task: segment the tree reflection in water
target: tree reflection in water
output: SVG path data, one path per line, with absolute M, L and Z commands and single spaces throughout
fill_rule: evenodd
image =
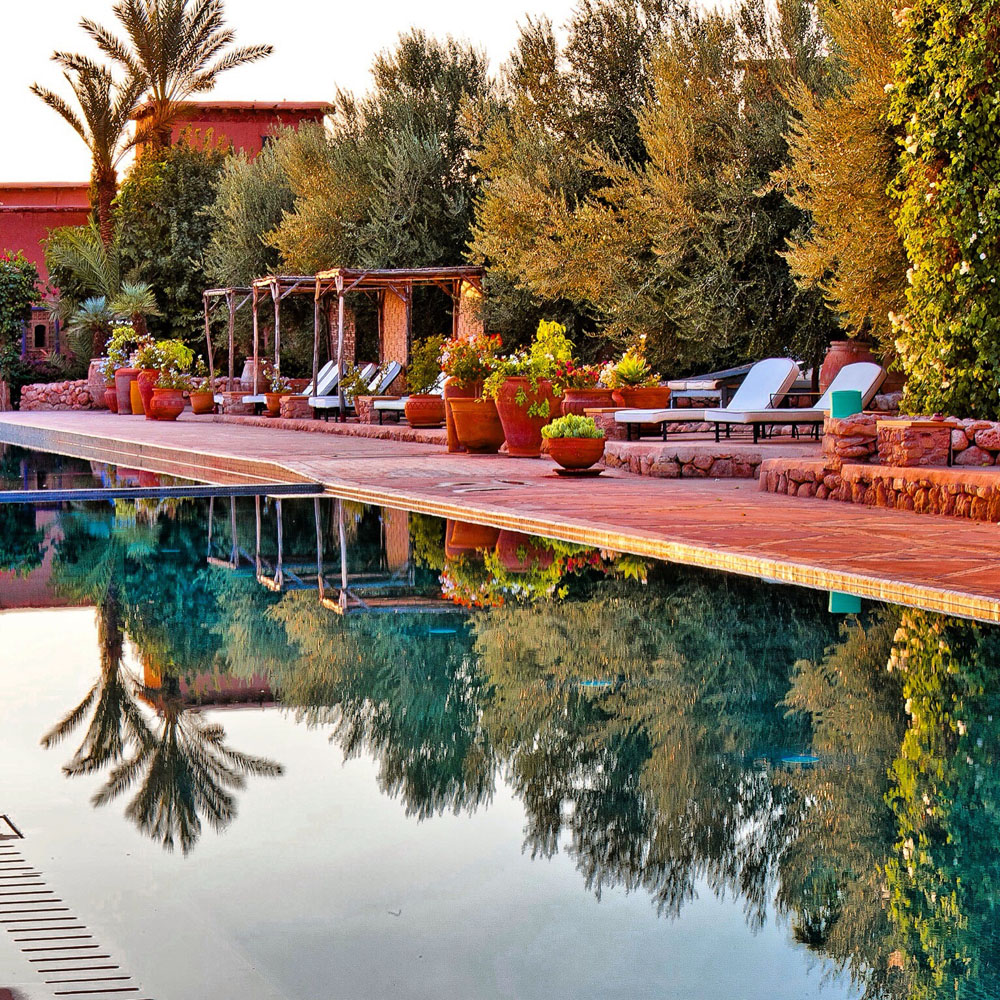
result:
M 566 576 L 533 588 L 518 565 L 486 589 L 504 605 L 446 615 L 334 615 L 311 592 L 269 593 L 249 579 L 203 563 L 203 509 L 193 505 L 153 524 L 110 524 L 64 512 L 54 567 L 57 582 L 98 607 L 102 673 L 87 697 L 45 738 L 51 744 L 86 726 L 69 773 L 110 772 L 100 803 L 136 790 L 126 813 L 149 837 L 190 850 L 205 820 L 218 829 L 230 822 L 247 775 L 278 775 L 280 765 L 228 748 L 223 731 L 184 705 L 182 680 L 203 672 L 245 679 L 260 675 L 304 724 L 326 727 L 345 756 L 370 755 L 378 762 L 380 786 L 419 820 L 447 811 L 471 811 L 490 801 L 498 779 L 507 780 L 525 807 L 524 849 L 536 857 L 566 850 L 594 894 L 615 887 L 648 893 L 664 915 L 678 915 L 700 886 L 739 897 L 754 928 L 774 909 L 788 917 L 797 940 L 848 973 L 869 1000 L 935 1000 L 1000 996 L 998 969 L 1000 689 L 993 674 L 1000 650 L 996 629 L 924 613 L 883 609 L 841 621 L 826 614 L 822 596 L 746 580 L 566 550 L 532 563 L 537 574 L 565 565 Z M 414 518 L 411 553 L 431 584 L 462 558 L 487 571 L 491 562 L 475 551 L 449 557 L 441 524 Z M 124 634 L 163 669 L 163 685 L 154 694 L 121 667 Z M 364 546 L 366 567 L 378 566 L 378 519 L 368 512 L 354 518 L 352 544 Z M 307 548 L 316 526 L 304 515 L 287 519 L 285 541 Z M 807 751 L 819 759 L 813 766 L 783 763 L 781 758 Z M 159 721 L 138 703 L 144 695 L 155 700 Z

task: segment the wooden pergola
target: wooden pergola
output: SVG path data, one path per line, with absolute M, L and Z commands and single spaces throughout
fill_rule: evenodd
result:
M 324 305 L 331 306 L 334 295 L 337 302 L 337 367 L 342 377 L 344 372 L 345 321 L 344 300 L 348 294 L 357 292 L 373 296 L 378 303 L 379 361 L 396 360 L 406 366 L 412 333 L 412 312 L 413 290 L 416 286 L 436 286 L 452 298 L 452 337 L 480 329 L 478 318 L 471 308 L 463 310 L 463 300 L 482 297 L 484 268 L 471 266 L 394 269 L 331 268 L 312 275 L 270 275 L 256 279 L 249 288 L 209 289 L 203 293 L 210 373 L 214 379 L 214 362 L 210 332 L 210 309 L 224 299 L 229 309 L 229 377 L 233 378 L 234 329 L 236 312 L 250 301 L 252 308 L 253 327 L 254 395 L 258 392 L 259 343 L 258 305 L 261 299 L 270 296 L 274 312 L 274 348 L 275 368 L 280 370 L 280 346 L 281 302 L 292 295 L 312 295 L 314 304 L 313 386 L 319 373 L 320 318 Z M 343 392 L 339 390 L 341 411 L 344 406 Z M 392 353 L 401 355 L 396 358 L 387 358 Z

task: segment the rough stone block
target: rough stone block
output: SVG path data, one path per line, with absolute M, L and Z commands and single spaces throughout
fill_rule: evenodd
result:
M 954 464 L 961 466 L 985 466 L 993 464 L 994 459 L 991 453 L 982 449 L 976 445 L 971 445 L 954 457 Z

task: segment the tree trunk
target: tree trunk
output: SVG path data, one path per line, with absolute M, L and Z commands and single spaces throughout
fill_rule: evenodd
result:
M 114 225 L 113 202 L 117 194 L 117 175 L 112 171 L 108 174 L 98 175 L 95 179 L 95 185 L 97 197 L 97 215 L 99 231 L 102 243 L 107 247 L 114 241 Z

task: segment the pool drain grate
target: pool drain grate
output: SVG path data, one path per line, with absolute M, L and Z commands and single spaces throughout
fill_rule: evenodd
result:
M 23 840 L 23 836 L 8 816 L 0 816 L 0 924 L 50 990 L 53 997 L 85 997 L 91 1000 L 148 1000 L 133 980 L 94 939 L 88 929 L 46 884 L 42 873 L 29 863 L 12 841 Z

